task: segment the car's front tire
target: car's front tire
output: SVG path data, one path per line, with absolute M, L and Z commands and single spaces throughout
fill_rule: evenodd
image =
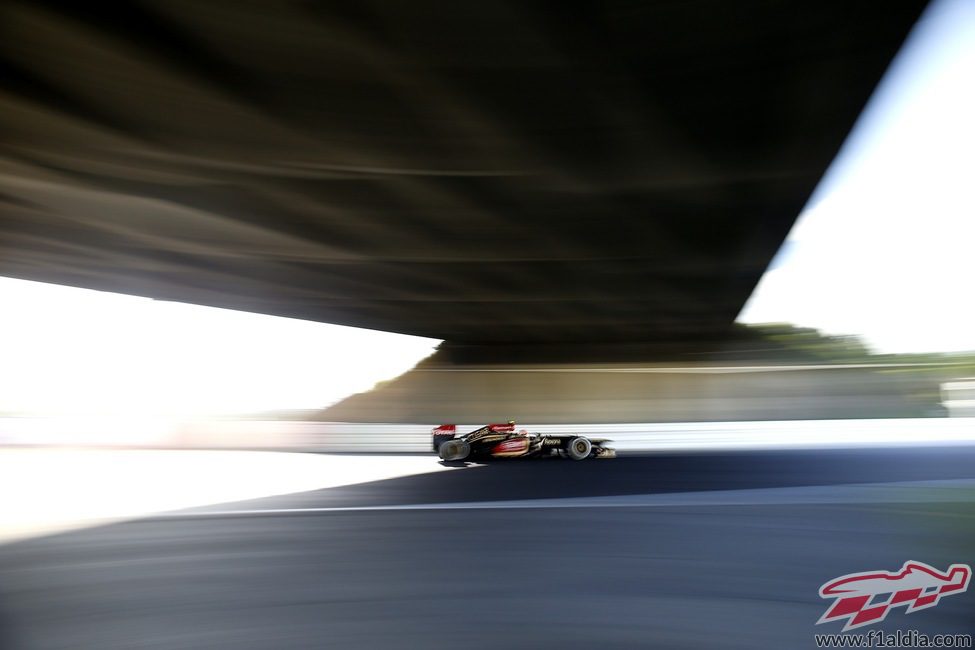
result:
M 445 461 L 460 461 L 466 459 L 470 453 L 470 447 L 469 443 L 463 440 L 447 440 L 440 444 L 438 451 L 440 458 Z
M 584 437 L 576 437 L 571 440 L 568 445 L 566 451 L 568 456 L 574 460 L 583 460 L 591 454 L 592 450 L 592 444 L 590 440 Z

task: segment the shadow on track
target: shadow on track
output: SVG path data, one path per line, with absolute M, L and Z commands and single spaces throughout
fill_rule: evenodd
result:
M 894 568 L 913 557 L 942 568 L 970 556 L 973 505 L 906 508 L 898 504 L 844 504 L 653 507 L 301 512 L 274 517 L 242 512 L 230 516 L 149 518 L 0 546 L 0 641 L 22 648 L 209 648 L 233 650 L 324 647 L 439 648 L 559 647 L 563 649 L 660 648 L 811 648 L 816 622 L 825 609 L 817 589 L 827 579 L 854 571 Z M 219 510 L 425 503 L 975 477 L 975 449 L 918 449 L 633 456 L 604 461 L 512 461 L 225 505 Z M 916 625 L 926 633 L 971 633 L 970 601 L 954 598 L 914 620 L 892 615 L 890 625 Z M 12 626 L 17 637 L 3 639 L 4 629 Z

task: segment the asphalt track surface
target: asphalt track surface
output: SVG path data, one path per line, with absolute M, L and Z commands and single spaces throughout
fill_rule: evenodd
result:
M 975 478 L 975 448 L 914 448 L 859 450 L 634 456 L 580 463 L 556 460 L 500 463 L 174 513 L 0 546 L 0 647 L 6 648 L 643 648 L 812 648 L 814 633 L 839 632 L 840 624 L 814 626 L 827 603 L 818 597 L 819 585 L 841 574 L 877 569 L 894 570 L 910 559 L 943 568 L 952 563 L 975 563 L 975 503 L 789 503 L 791 495 L 847 484 Z M 962 593 L 914 615 L 893 610 L 880 629 L 915 629 L 928 634 L 975 633 L 975 593 Z M 680 500 L 714 491 L 744 490 L 745 504 L 682 504 Z M 464 508 L 483 501 L 508 501 L 513 507 L 527 499 L 558 499 L 563 506 Z M 665 507 L 627 505 L 634 495 L 667 495 L 677 502 Z M 620 507 L 595 507 L 575 499 L 596 496 Z M 450 509 L 399 507 L 457 503 Z

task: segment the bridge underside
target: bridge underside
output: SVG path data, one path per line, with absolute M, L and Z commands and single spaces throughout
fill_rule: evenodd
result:
M 0 10 L 0 113 L 0 275 L 470 342 L 542 342 L 680 339 L 717 336 L 729 328 L 925 3 L 915 1 L 695 2 L 614 1 L 573 3 L 421 2 L 397 3 L 128 3 L 103 16 L 76 2 L 5 3 Z

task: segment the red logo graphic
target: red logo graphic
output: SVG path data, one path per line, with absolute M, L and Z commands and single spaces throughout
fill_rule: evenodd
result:
M 493 454 L 521 453 L 527 450 L 529 443 L 527 438 L 516 438 L 498 443 L 494 448 Z
M 963 564 L 952 564 L 944 574 L 933 567 L 920 562 L 908 560 L 898 572 L 877 571 L 849 574 L 836 578 L 822 585 L 818 593 L 823 599 L 836 598 L 834 602 L 816 624 L 847 619 L 843 631 L 883 621 L 892 607 L 906 606 L 906 614 L 938 605 L 942 596 L 960 594 L 967 590 L 971 576 L 971 566 Z
M 495 433 L 508 432 L 515 432 L 515 425 L 512 421 L 508 423 L 504 424 L 495 423 L 487 425 L 489 430 L 490 431 Z

